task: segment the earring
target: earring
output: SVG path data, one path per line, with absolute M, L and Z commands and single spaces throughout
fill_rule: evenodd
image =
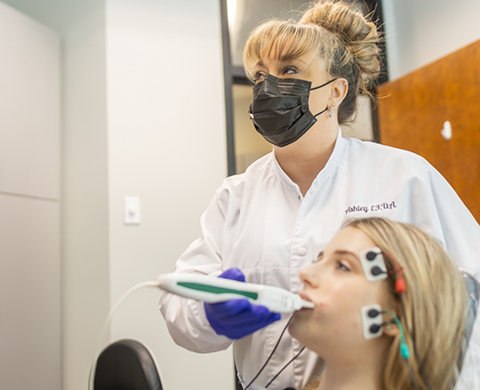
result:
M 329 116 L 331 118 L 333 114 L 333 108 L 335 105 L 335 103 L 332 103 L 330 107 Z

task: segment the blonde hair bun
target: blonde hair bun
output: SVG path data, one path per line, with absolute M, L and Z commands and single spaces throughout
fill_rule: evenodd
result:
M 320 0 L 304 13 L 300 21 L 301 24 L 315 24 L 337 36 L 350 54 L 355 60 L 361 72 L 371 80 L 377 78 L 380 72 L 381 66 L 379 56 L 381 51 L 377 44 L 382 40 L 375 24 L 346 2 L 337 2 Z M 349 62 L 350 58 L 345 58 L 345 62 Z

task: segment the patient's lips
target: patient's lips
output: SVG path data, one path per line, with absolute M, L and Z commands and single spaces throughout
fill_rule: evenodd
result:
M 301 290 L 298 294 L 302 299 L 309 302 L 313 302 L 311 298 L 310 298 L 306 292 L 302 291 Z

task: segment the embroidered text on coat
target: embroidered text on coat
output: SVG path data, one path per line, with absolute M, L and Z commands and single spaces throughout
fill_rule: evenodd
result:
M 389 203 L 386 202 L 369 206 L 350 206 L 345 210 L 345 214 L 348 214 L 354 212 L 361 212 L 368 213 L 369 211 L 376 212 L 376 211 L 389 210 L 396 208 L 397 208 L 395 201 L 393 201 Z

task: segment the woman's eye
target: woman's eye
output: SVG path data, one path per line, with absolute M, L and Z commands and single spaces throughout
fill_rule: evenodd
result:
M 283 70 L 283 74 L 290 75 L 292 75 L 298 73 L 298 70 L 296 68 L 292 67 L 288 67 Z
M 261 81 L 263 81 L 265 77 L 265 75 L 263 73 L 257 72 L 255 75 L 254 79 L 256 82 Z
M 337 269 L 344 271 L 348 271 L 349 273 L 350 269 L 346 264 L 345 264 L 340 261 L 337 261 Z

